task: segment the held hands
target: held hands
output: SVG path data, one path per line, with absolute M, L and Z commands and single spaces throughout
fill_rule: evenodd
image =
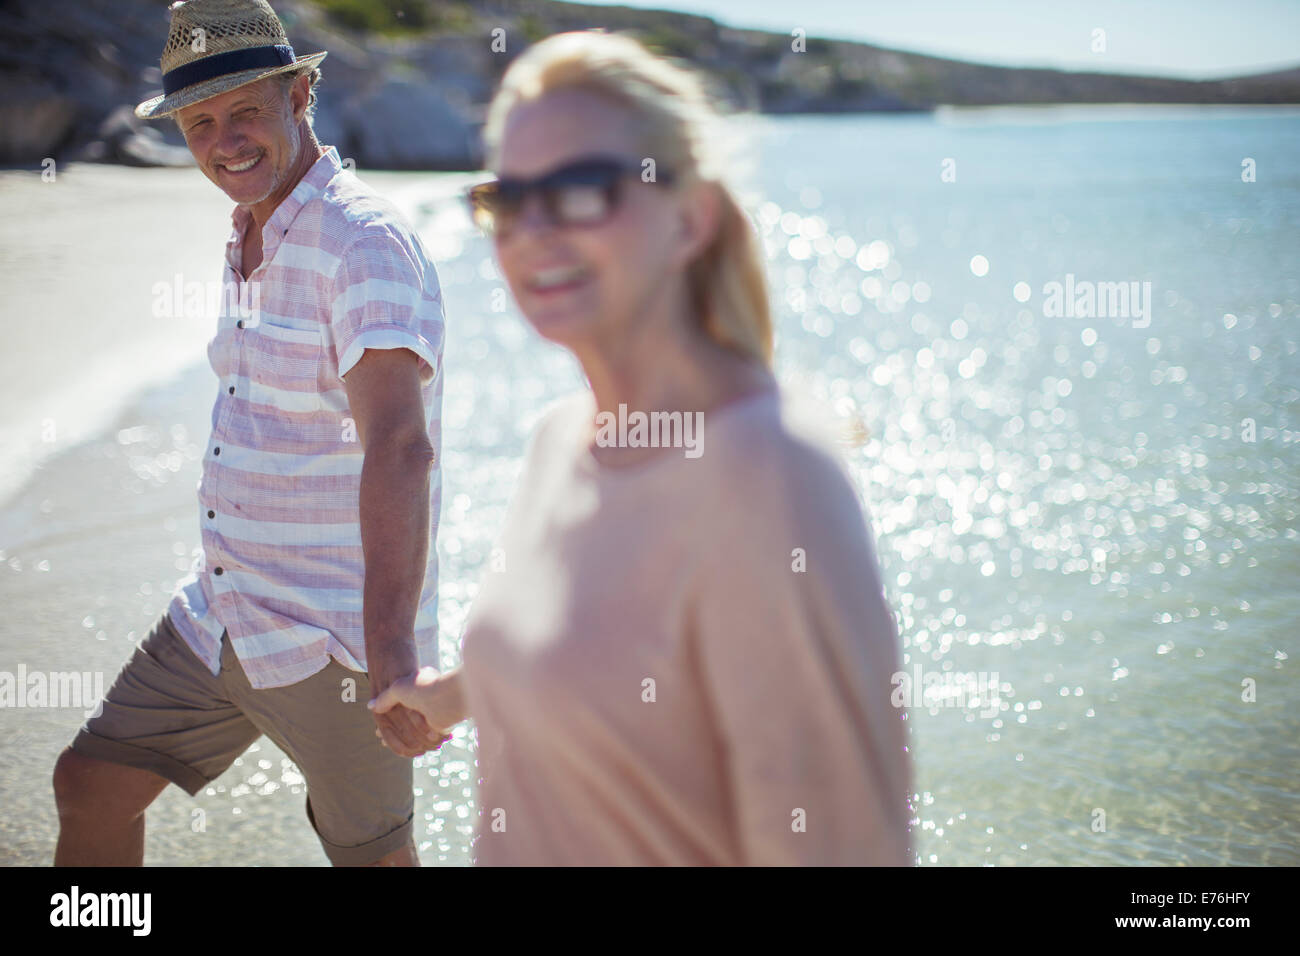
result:
M 450 728 L 466 718 L 459 690 L 459 669 L 443 674 L 431 667 L 423 667 L 418 672 L 400 677 L 385 686 L 368 704 L 375 716 L 378 727 L 376 734 L 385 746 L 402 756 L 413 757 L 438 748 L 451 738 Z

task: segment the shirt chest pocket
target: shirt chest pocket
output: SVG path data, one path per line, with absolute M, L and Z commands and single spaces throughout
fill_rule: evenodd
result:
M 248 337 L 247 366 L 250 405 L 257 406 L 254 411 L 264 411 L 268 408 L 287 413 L 307 413 L 319 411 L 322 407 L 319 379 L 324 357 L 322 330 L 319 325 L 290 326 L 282 317 L 268 318 L 264 315 L 250 331 L 254 334 Z

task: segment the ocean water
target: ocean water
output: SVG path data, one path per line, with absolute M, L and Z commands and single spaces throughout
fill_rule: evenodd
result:
M 921 865 L 1292 864 L 1300 863 L 1300 691 L 1294 673 L 1300 623 L 1300 391 L 1300 242 L 1300 110 L 1082 108 L 949 111 L 930 116 L 745 119 L 734 171 L 764 237 L 778 326 L 778 372 L 789 388 L 818 399 L 846 430 L 845 461 L 871 514 L 889 598 L 900 620 L 916 775 L 915 845 Z M 0 511 L 0 595 L 30 627 L 1 623 L 2 646 L 80 647 L 113 669 L 160 611 L 198 542 L 197 518 L 172 518 L 193 496 L 215 383 L 200 357 L 181 377 L 121 410 L 113 429 L 52 461 Z M 540 408 L 583 384 L 569 355 L 537 339 L 514 310 L 484 240 L 473 233 L 445 177 L 410 175 L 399 192 L 437 261 L 448 312 L 440 562 L 443 664 L 459 661 L 458 641 Z M 170 787 L 151 823 L 150 862 L 323 863 L 303 816 L 301 778 L 266 740 L 194 801 Z M 418 763 L 417 839 L 426 864 L 465 864 L 475 805 L 473 738 L 462 728 L 452 745 Z M 8 713 L 0 796 L 14 817 L 53 813 L 35 744 L 50 734 L 50 716 Z M 58 616 L 24 599 L 31 576 L 62 547 L 101 557 L 103 594 L 67 590 L 80 635 L 57 631 Z M 45 847 L 12 822 L 0 830 L 0 859 L 38 863 Z M 111 515 L 61 504 L 99 491 L 114 503 Z M 195 837 L 195 809 L 211 824 Z

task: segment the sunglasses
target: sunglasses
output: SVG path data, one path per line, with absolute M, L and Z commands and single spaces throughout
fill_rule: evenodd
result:
M 603 223 L 615 212 L 623 195 L 622 188 L 628 177 L 641 175 L 642 165 L 638 160 L 600 156 L 578 159 L 535 179 L 501 178 L 476 185 L 467 190 L 466 197 L 473 221 L 488 235 L 501 235 L 509 231 L 517 221 L 528 196 L 537 193 L 550 224 L 561 226 L 591 226 Z M 672 174 L 658 169 L 655 182 L 669 185 L 672 181 Z

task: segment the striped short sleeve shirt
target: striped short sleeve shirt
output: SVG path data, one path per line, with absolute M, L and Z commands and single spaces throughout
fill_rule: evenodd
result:
M 194 572 L 178 584 L 168 611 L 178 631 L 214 674 L 220 673 L 220 641 L 225 630 L 253 688 L 292 685 L 319 671 L 333 658 L 352 670 L 366 671 L 362 605 L 364 570 L 358 498 L 363 457 L 342 379 L 368 349 L 408 348 L 419 357 L 422 403 L 435 458 L 430 479 L 431 547 L 413 634 L 421 665 L 437 666 L 437 571 L 435 539 L 440 505 L 440 427 L 444 311 L 438 279 L 414 231 L 396 209 L 341 166 L 337 150 L 329 148 L 264 224 L 262 262 L 245 281 L 240 272 L 241 241 L 250 213 L 240 206 L 232 215 L 234 231 L 227 245 L 222 306 L 207 355 L 220 383 L 198 490 L 203 555 Z

